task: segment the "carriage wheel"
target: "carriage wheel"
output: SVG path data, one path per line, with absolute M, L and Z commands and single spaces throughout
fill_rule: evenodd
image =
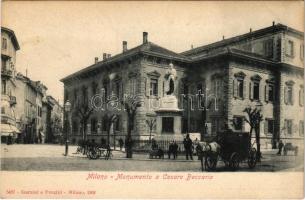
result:
M 214 155 L 207 155 L 205 159 L 205 166 L 206 166 L 208 170 L 214 170 L 216 169 L 217 161 L 217 154 L 216 156 Z
M 230 158 L 230 162 L 229 165 L 232 170 L 234 170 L 238 169 L 239 165 L 239 156 L 237 152 L 236 152 L 232 153 L 232 154 Z
M 248 161 L 248 165 L 250 169 L 254 168 L 256 165 L 257 160 L 256 155 L 256 149 L 254 148 L 252 148 L 249 153 Z
M 88 154 L 89 154 L 89 158 L 91 159 L 95 159 L 99 158 L 99 155 L 97 151 L 95 150 L 90 150 Z

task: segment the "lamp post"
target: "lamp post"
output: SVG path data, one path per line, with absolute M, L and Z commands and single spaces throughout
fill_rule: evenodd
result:
M 258 102 L 258 104 L 256 106 L 258 110 L 258 111 L 255 117 L 255 122 L 256 120 L 255 124 L 256 128 L 255 126 L 257 145 L 257 153 L 258 161 L 262 160 L 261 159 L 260 142 L 260 123 L 262 119 L 262 114 L 261 114 L 263 110 L 263 104 L 260 102 Z
M 69 130 L 69 115 L 71 108 L 71 102 L 70 104 L 69 100 L 67 100 L 64 106 L 65 114 L 66 127 L 65 131 L 66 129 L 65 144 L 65 156 L 69 155 L 68 154 L 68 146 L 69 140 L 68 142 Z

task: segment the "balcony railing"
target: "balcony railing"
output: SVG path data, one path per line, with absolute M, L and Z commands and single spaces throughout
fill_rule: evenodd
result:
M 11 77 L 12 75 L 12 70 L 8 69 L 1 69 L 1 76 L 6 76 Z
M 10 96 L 10 104 L 11 106 L 16 104 L 17 103 L 16 98 L 15 96 Z

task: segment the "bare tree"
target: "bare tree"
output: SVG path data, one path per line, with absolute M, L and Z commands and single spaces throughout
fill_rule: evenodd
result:
M 128 158 L 132 158 L 132 148 L 133 142 L 131 136 L 131 132 L 134 127 L 134 123 L 137 109 L 141 106 L 141 102 L 137 101 L 136 97 L 132 97 L 128 96 L 128 97 L 123 99 L 125 100 L 121 102 L 125 109 L 127 114 L 127 120 L 128 124 L 127 129 L 127 136 L 125 141 L 126 151 L 126 157 Z
M 107 137 L 107 145 L 110 145 L 110 132 L 112 124 L 117 120 L 117 115 L 115 114 L 110 115 L 106 114 L 104 117 L 106 123 Z
M 156 121 L 156 119 L 149 119 L 151 120 L 146 120 L 146 122 L 149 128 L 150 134 L 149 138 L 149 142 L 151 142 L 152 131 L 155 125 Z
M 77 110 L 77 114 L 80 119 L 80 122 L 82 126 L 82 134 L 83 140 L 86 140 L 87 136 L 86 134 L 87 128 L 87 124 L 90 117 L 93 111 L 93 107 L 89 107 L 91 106 L 87 103 L 89 102 L 83 102 L 80 106 L 78 103 Z
M 257 147 L 257 161 L 260 161 L 261 159 L 260 142 L 260 123 L 263 119 L 263 115 L 261 114 L 261 110 L 260 110 L 256 108 L 252 109 L 251 107 L 246 107 L 243 112 L 247 113 L 248 117 L 248 120 L 246 117 L 245 120 L 250 126 L 250 137 L 252 137 L 252 133 L 254 129 L 255 132 L 255 135 Z

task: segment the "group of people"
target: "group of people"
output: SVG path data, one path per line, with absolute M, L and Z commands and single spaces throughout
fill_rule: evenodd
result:
M 189 159 L 193 160 L 193 153 L 195 149 L 197 153 L 199 151 L 197 150 L 201 147 L 197 138 L 193 142 L 189 135 L 190 134 L 187 134 L 183 141 L 184 149 L 185 149 L 186 159 L 189 160 Z M 168 149 L 168 159 L 170 159 L 172 155 L 174 160 L 175 158 L 176 160 L 178 153 L 178 151 L 179 147 L 176 141 L 172 140 L 174 141 L 170 142 Z M 153 138 L 151 142 L 151 146 L 152 150 L 158 150 L 159 148 L 156 141 Z

